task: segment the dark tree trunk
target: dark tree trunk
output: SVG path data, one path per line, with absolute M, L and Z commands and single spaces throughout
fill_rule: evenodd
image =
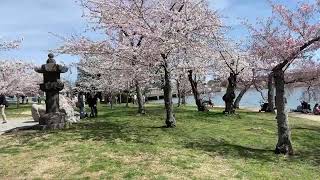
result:
M 113 109 L 113 95 L 109 95 L 111 96 L 110 101 L 110 108 Z
M 166 112 L 166 121 L 165 121 L 167 129 L 168 128 L 172 128 L 176 126 L 176 121 L 174 115 L 173 109 L 172 96 L 172 92 L 171 77 L 170 70 L 169 72 L 167 64 L 165 64 L 164 69 L 165 73 L 164 82 L 164 100 Z
M 178 92 L 177 97 L 178 95 L 178 107 L 182 106 L 181 105 L 181 93 L 180 80 L 176 80 L 177 92 Z
M 274 102 L 274 90 L 273 79 L 273 75 L 271 72 L 268 77 L 268 110 L 273 113 L 275 113 Z
M 240 102 L 242 99 L 245 93 L 249 90 L 250 86 L 251 85 L 246 85 L 240 92 L 236 99 L 234 103 L 234 107 L 235 109 L 239 109 L 240 107 Z
M 226 93 L 223 97 L 223 99 L 225 103 L 225 109 L 224 113 L 233 114 L 235 113 L 234 105 L 235 93 L 236 85 L 236 81 L 237 75 L 233 73 L 230 73 L 230 75 L 228 79 L 228 85 Z
M 145 114 L 144 104 L 142 94 L 140 85 L 138 81 L 136 79 L 135 83 L 137 96 L 138 109 L 138 113 L 143 114 Z
M 181 103 L 182 105 L 186 105 L 187 104 L 186 101 L 186 93 L 185 89 L 182 89 L 181 92 Z
M 275 103 L 276 103 L 277 114 L 276 119 L 277 119 L 278 133 L 278 142 L 275 149 L 275 153 L 278 154 L 287 154 L 292 155 L 293 153 L 293 149 L 291 141 L 291 134 L 289 125 L 288 120 L 288 115 L 285 108 L 286 106 L 285 90 L 285 86 L 284 71 L 280 70 L 274 70 L 273 73 L 275 83 L 276 91 L 276 99 Z
M 17 108 L 18 110 L 20 108 L 20 104 L 19 97 L 20 96 L 16 95 L 17 103 L 16 102 Z
M 193 72 L 194 71 L 190 70 L 188 72 L 188 78 L 192 88 L 192 90 L 194 97 L 198 110 L 199 111 L 201 112 L 208 111 L 208 110 L 204 104 L 203 103 L 200 97 L 199 91 L 198 91 L 196 79 L 195 81 L 193 77 Z
M 126 92 L 126 106 L 128 109 L 129 105 L 129 92 L 130 91 Z

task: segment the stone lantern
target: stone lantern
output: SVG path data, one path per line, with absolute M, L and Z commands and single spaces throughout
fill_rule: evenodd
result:
M 66 73 L 68 70 L 68 68 L 64 66 L 58 64 L 57 65 L 55 60 L 54 59 L 54 55 L 50 53 L 48 56 L 49 57 L 46 63 L 39 68 L 35 68 L 35 71 L 43 74 L 44 80 L 42 84 L 40 84 L 40 89 L 45 92 L 46 96 L 46 114 L 40 117 L 39 122 L 41 129 L 61 129 L 65 127 L 66 126 L 65 113 L 59 111 L 59 91 L 61 91 L 64 87 L 64 85 L 60 79 L 60 74 L 62 73 Z

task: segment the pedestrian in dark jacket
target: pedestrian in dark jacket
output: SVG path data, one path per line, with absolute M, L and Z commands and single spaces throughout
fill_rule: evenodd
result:
M 89 93 L 87 100 L 89 106 L 91 110 L 90 117 L 97 117 L 98 111 L 97 113 L 97 108 L 98 94 Z

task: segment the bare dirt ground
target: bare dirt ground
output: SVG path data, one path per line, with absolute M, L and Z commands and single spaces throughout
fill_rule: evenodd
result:
M 320 117 L 319 115 L 307 114 L 300 113 L 296 112 L 289 112 L 289 116 L 294 117 L 306 119 L 314 121 L 320 122 Z M 254 112 L 259 112 L 259 109 L 261 108 L 245 108 L 243 109 L 248 110 Z
M 2 119 L 0 122 L 1 122 L 0 125 L 0 135 L 4 133 L 9 130 L 20 127 L 31 126 L 38 124 L 38 122 L 35 122 L 31 119 L 8 119 L 7 122 L 8 123 L 2 124 Z
M 320 115 L 305 114 L 293 112 L 291 112 L 290 111 L 289 116 L 295 117 L 302 118 L 314 121 L 320 122 Z

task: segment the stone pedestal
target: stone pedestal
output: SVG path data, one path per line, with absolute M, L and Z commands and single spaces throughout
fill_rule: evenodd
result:
M 47 113 L 40 117 L 39 122 L 39 128 L 43 130 L 47 130 L 48 129 L 50 130 L 63 129 L 69 126 L 69 124 L 66 120 L 66 114 L 61 112 L 56 112 L 54 113 Z

